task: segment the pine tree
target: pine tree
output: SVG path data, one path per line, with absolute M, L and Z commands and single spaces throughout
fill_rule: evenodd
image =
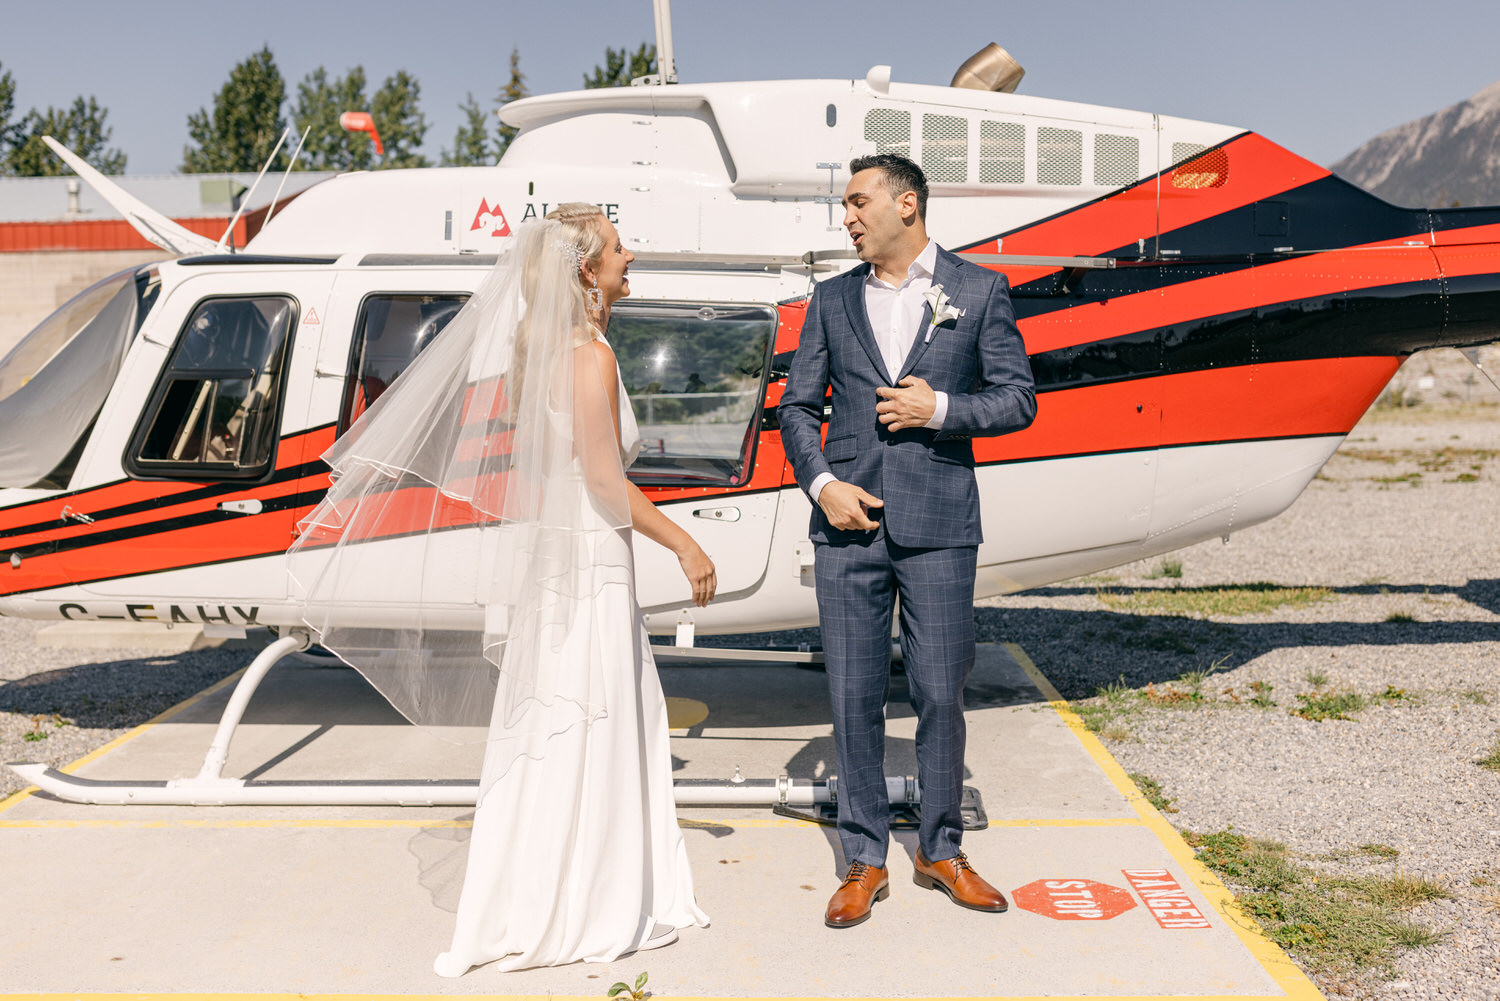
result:
M 6 160 L 6 173 L 21 176 L 58 176 L 74 172 L 44 144 L 43 137 L 50 135 L 102 172 L 109 174 L 124 173 L 127 156 L 118 149 L 106 147 L 113 130 L 106 124 L 107 112 L 92 95 L 86 99 L 80 95 L 68 109 L 48 107 L 44 113 L 33 109 L 18 123 Z
M 528 91 L 525 85 L 525 78 L 519 68 L 519 48 L 514 46 L 510 58 L 510 79 L 496 97 L 496 101 L 502 105 L 528 96 Z M 498 127 L 496 150 L 497 159 L 503 156 L 519 130 L 501 122 Z
M 265 46 L 232 69 L 228 80 L 215 97 L 212 111 L 203 108 L 188 117 L 188 133 L 194 145 L 185 146 L 182 171 L 189 172 L 259 171 L 281 138 L 286 122 L 281 108 L 286 98 L 285 85 L 269 47 Z M 284 144 L 274 166 L 283 167 L 291 151 Z
M 344 77 L 330 81 L 324 68 L 320 67 L 308 74 L 298 85 L 297 103 L 293 113 L 294 128 L 299 137 L 310 126 L 297 169 L 312 170 L 354 170 L 371 169 L 375 159 L 374 147 L 369 136 L 362 133 L 348 133 L 338 124 L 342 112 L 366 110 L 369 106 L 365 93 L 365 75 L 362 66 L 356 66 Z M 376 124 L 384 140 L 384 123 L 377 117 Z
M 388 77 L 374 96 L 372 110 L 375 125 L 381 136 L 385 152 L 377 164 L 377 168 L 414 168 L 430 166 L 430 161 L 418 152 L 428 127 L 425 116 L 419 109 L 420 87 L 418 81 L 404 70 L 398 70 L 393 76 Z
M 642 43 L 633 54 L 624 48 L 617 51 L 607 46 L 604 67 L 596 65 L 592 75 L 584 75 L 584 88 L 589 89 L 628 86 L 633 78 L 647 75 L 657 72 L 657 56 L 655 44 Z
M 458 106 L 465 116 L 465 123 L 458 128 L 455 134 L 453 151 L 444 149 L 441 154 L 441 166 L 472 166 L 487 165 L 493 162 L 488 137 L 488 117 L 469 92 L 466 96 L 466 101 Z
M 14 95 L 15 89 L 14 80 L 10 72 L 4 70 L 0 64 L 0 176 L 7 172 L 9 152 L 15 142 L 19 137 L 19 123 L 13 123 L 10 118 L 14 112 Z

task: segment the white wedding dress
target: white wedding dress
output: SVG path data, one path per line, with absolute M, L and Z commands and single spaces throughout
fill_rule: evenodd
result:
M 676 818 L 665 702 L 635 593 L 630 529 L 584 532 L 593 598 L 555 599 L 592 601 L 588 616 L 558 615 L 556 622 L 587 620 L 592 636 L 558 635 L 545 648 L 560 659 L 603 651 L 603 713 L 547 737 L 543 752 L 532 758 L 498 742 L 489 743 L 452 944 L 433 964 L 439 976 L 458 977 L 474 966 L 493 962 L 502 971 L 583 961 L 608 962 L 634 950 L 670 941 L 671 927 L 707 926 L 709 919 L 695 902 L 688 856 Z M 628 466 L 640 448 L 639 430 L 621 383 L 619 413 L 623 461 Z

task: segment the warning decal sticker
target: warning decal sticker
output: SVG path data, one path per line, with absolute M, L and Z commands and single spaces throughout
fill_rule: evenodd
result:
M 1160 926 L 1165 929 L 1206 929 L 1212 927 L 1207 918 L 1173 876 L 1166 869 L 1133 869 L 1122 872 Z

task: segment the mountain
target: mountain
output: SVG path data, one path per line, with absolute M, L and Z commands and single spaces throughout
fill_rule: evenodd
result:
M 1474 96 L 1427 117 L 1402 124 L 1375 137 L 1330 167 L 1334 172 L 1394 204 L 1413 207 L 1448 207 L 1452 205 L 1500 205 L 1500 81 L 1478 92 Z

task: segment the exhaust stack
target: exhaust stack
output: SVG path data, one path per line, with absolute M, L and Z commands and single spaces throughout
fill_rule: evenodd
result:
M 1024 68 L 1004 49 L 992 42 L 963 63 L 953 77 L 950 87 L 1006 93 L 1014 93 L 1025 73 Z

